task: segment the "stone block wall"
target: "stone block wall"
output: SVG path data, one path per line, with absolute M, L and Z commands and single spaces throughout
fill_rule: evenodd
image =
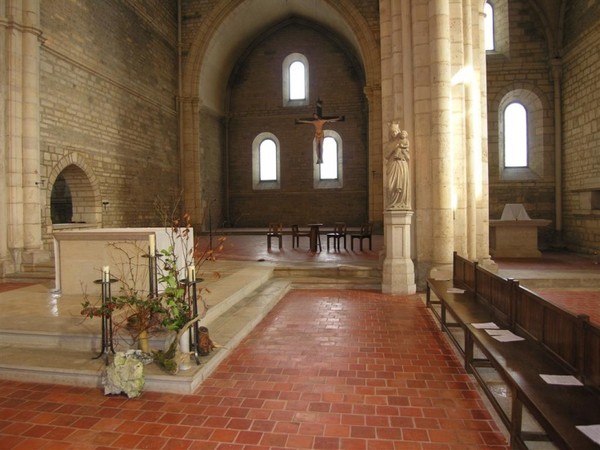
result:
M 543 26 L 526 1 L 512 0 L 508 2 L 495 2 L 495 13 L 504 19 L 499 30 L 508 29 L 508 39 L 504 38 L 502 46 L 495 52 L 487 53 L 488 129 L 490 219 L 499 219 L 506 203 L 523 203 L 531 218 L 555 220 L 554 181 L 554 132 L 553 83 L 549 59 L 549 51 L 546 43 Z M 523 101 L 531 118 L 528 136 L 530 152 L 529 168 L 504 170 L 502 160 L 502 125 L 501 118 L 502 108 L 510 99 Z M 539 248 L 548 248 L 554 244 L 554 223 L 539 231 Z
M 362 92 L 364 84 L 362 71 L 339 43 L 328 37 L 325 31 L 294 22 L 258 39 L 240 62 L 230 82 L 230 98 L 228 127 L 228 220 L 232 225 L 246 227 L 265 227 L 270 221 L 282 221 L 285 227 L 295 223 L 321 222 L 330 225 L 341 220 L 356 227 L 368 219 L 368 173 L 366 101 Z M 320 97 L 323 102 L 323 116 L 345 115 L 345 121 L 328 124 L 324 128 L 335 130 L 343 139 L 343 188 L 317 189 L 313 186 L 313 147 L 314 127 L 309 124 L 295 124 L 295 118 L 310 118 L 315 110 L 316 99 Z M 252 174 L 252 144 L 255 137 L 262 132 L 274 133 L 280 144 L 280 188 L 275 190 L 254 190 Z M 284 107 L 282 93 L 282 63 L 289 53 L 302 53 L 309 61 L 309 101 L 307 106 Z
M 47 179 L 47 191 L 42 220 L 47 227 L 44 239 L 48 244 L 51 238 L 50 193 L 57 173 L 54 169 L 66 160 L 85 161 L 84 171 L 94 191 L 93 204 L 88 208 L 102 211 L 99 226 L 112 227 L 161 225 L 153 205 L 156 196 L 171 196 L 179 190 L 178 181 L 179 161 L 177 143 L 176 97 L 177 93 L 177 12 L 175 3 L 156 0 L 149 2 L 108 0 L 103 2 L 46 0 L 41 3 L 41 24 L 44 40 L 40 52 L 40 125 L 42 177 Z M 103 201 L 109 203 L 108 207 L 101 207 Z
M 598 88 L 600 69 L 600 3 L 581 0 L 571 0 L 567 2 L 565 26 L 565 49 L 563 61 L 563 119 L 564 154 L 563 165 L 564 189 L 564 216 L 565 242 L 569 248 L 585 253 L 600 252 L 600 162 L 600 92 Z

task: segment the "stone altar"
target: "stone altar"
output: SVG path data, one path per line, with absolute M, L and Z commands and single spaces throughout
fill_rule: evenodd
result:
M 182 270 L 182 277 L 185 277 L 186 262 L 193 263 L 193 256 L 184 254 L 189 250 L 194 251 L 193 229 L 190 229 L 186 241 L 179 234 L 175 240 L 171 228 L 90 228 L 54 231 L 55 290 L 62 294 L 71 295 L 86 294 L 92 296 L 101 295 L 101 285 L 93 282 L 102 278 L 102 268 L 106 266 L 110 268 L 111 278 L 119 278 L 128 263 L 127 258 L 133 258 L 135 288 L 142 292 L 148 292 L 149 287 L 148 272 L 148 258 L 143 256 L 148 254 L 151 245 L 153 244 L 157 252 L 167 248 L 174 243 L 174 249 L 177 256 L 178 269 Z M 118 294 L 118 283 L 114 284 L 112 295 Z
M 538 228 L 549 225 L 551 220 L 539 220 L 531 219 L 525 210 L 522 204 L 506 204 L 500 220 L 490 220 L 490 252 L 493 257 L 514 257 L 518 258 L 537 257 L 541 257 L 541 253 L 538 248 Z

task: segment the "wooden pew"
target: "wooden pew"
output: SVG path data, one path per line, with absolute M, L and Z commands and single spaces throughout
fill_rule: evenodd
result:
M 519 285 L 518 281 L 503 278 L 480 267 L 455 253 L 453 257 L 453 280 L 427 280 L 427 303 L 463 357 L 466 370 L 475 376 L 510 433 L 512 447 L 527 448 L 526 442 L 530 440 L 550 440 L 560 448 L 586 449 L 599 447 L 577 429 L 576 425 L 600 424 L 600 327 L 590 323 L 586 316 L 576 316 L 550 303 L 531 291 Z M 479 322 L 492 322 L 522 337 L 523 341 L 508 343 L 498 342 L 484 330 L 476 329 L 472 324 Z M 541 378 L 539 374 L 574 375 L 585 385 L 579 387 L 550 385 Z M 489 383 L 489 370 L 494 370 L 505 384 L 510 398 L 509 406 L 499 401 Z M 544 429 L 543 434 L 523 431 L 523 407 L 527 410 Z M 463 294 L 447 292 L 449 288 L 466 289 Z

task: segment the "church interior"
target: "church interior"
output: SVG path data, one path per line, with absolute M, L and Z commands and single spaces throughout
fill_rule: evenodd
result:
M 595 330 L 578 357 L 600 352 L 600 59 L 600 2 L 587 0 L 0 0 L 0 311 L 0 411 L 0 448 L 55 448 L 358 449 L 570 448 L 572 442 L 599 448 L 576 433 L 566 432 L 533 406 L 523 413 L 523 439 L 503 420 L 503 407 L 512 418 L 515 395 L 501 379 L 488 401 L 467 367 L 428 312 L 429 279 L 452 280 L 456 254 L 507 280 L 514 279 Z M 136 408 L 123 397 L 104 397 L 98 392 L 100 361 L 87 358 L 98 349 L 98 322 L 83 322 L 78 310 L 83 295 L 100 292 L 91 280 L 106 265 L 88 239 L 164 228 L 185 214 L 199 248 L 203 292 L 214 317 L 205 320 L 220 345 L 215 355 L 172 379 L 149 368 L 145 391 Z M 401 189 L 392 180 L 394 129 L 403 133 Z M 594 356 L 585 382 L 597 399 L 600 388 L 600 358 Z M 283 234 L 267 239 L 270 224 L 281 224 Z M 589 414 L 586 425 L 600 425 L 598 415 Z M 343 240 L 331 234 L 343 223 Z M 382 357 L 364 354 L 375 347 Z M 291 227 L 301 229 L 298 242 Z

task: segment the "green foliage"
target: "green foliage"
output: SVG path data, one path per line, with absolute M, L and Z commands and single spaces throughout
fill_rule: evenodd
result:
M 162 270 L 159 276 L 158 281 L 165 287 L 161 297 L 164 317 L 161 324 L 170 331 L 178 331 L 191 319 L 192 309 L 189 301 L 186 297 L 185 280 L 181 281 L 177 264 L 176 256 L 173 244 L 167 248 L 161 251 Z

